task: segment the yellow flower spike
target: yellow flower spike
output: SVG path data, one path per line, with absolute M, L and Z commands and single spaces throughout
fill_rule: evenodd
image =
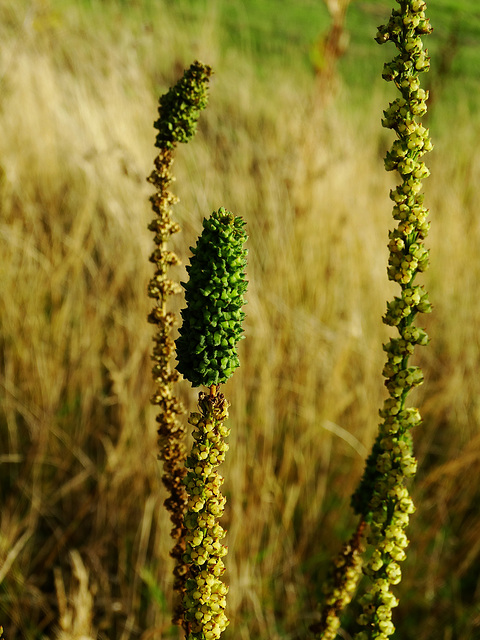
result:
M 418 410 L 405 407 L 409 391 L 423 382 L 423 375 L 419 367 L 409 366 L 409 359 L 416 345 L 427 345 L 428 337 L 424 330 L 415 326 L 413 322 L 418 313 L 426 313 L 432 310 L 426 292 L 412 281 L 428 267 L 428 253 L 423 244 L 430 224 L 425 221 L 429 211 L 423 206 L 422 181 L 430 172 L 420 157 L 432 149 L 427 129 L 416 120 L 427 111 L 428 92 L 420 87 L 419 73 L 429 69 L 429 59 L 420 37 L 432 31 L 425 14 L 426 4 L 424 0 L 396 0 L 400 8 L 394 9 L 387 25 L 379 27 L 377 37 L 378 43 L 393 42 L 400 54 L 384 67 L 383 78 L 394 83 L 401 94 L 384 112 L 383 126 L 394 130 L 397 137 L 385 159 L 385 169 L 399 172 L 401 183 L 389 193 L 393 204 L 393 217 L 398 223 L 397 228 L 389 233 L 389 263 L 387 272 L 389 279 L 399 284 L 402 294 L 389 303 L 383 322 L 398 329 L 400 337 L 391 339 L 384 347 L 388 357 L 383 373 L 389 395 L 379 413 L 383 420 L 359 487 L 352 498 L 352 505 L 357 513 L 371 525 L 366 540 L 373 550 L 364 569 L 371 581 L 368 597 L 363 598 L 363 611 L 358 622 L 366 628 L 355 635 L 354 640 L 385 640 L 395 632 L 390 610 L 399 603 L 390 591 L 390 585 L 398 584 L 401 579 L 400 563 L 405 559 L 408 540 L 404 531 L 415 508 L 405 483 L 406 479 L 415 475 L 417 464 L 411 450 L 412 444 L 410 429 L 421 422 Z
M 186 594 L 183 602 L 187 636 L 187 640 L 217 640 L 228 624 L 228 620 L 224 613 L 228 588 L 220 579 L 224 571 L 224 565 L 221 559 L 227 553 L 227 549 L 221 542 L 226 533 L 218 521 L 224 511 L 225 497 L 220 493 L 223 480 L 216 469 L 223 460 L 226 447 L 221 434 L 229 432 L 224 427 L 224 421 L 228 416 L 228 403 L 224 396 L 215 389 L 215 393 L 199 393 L 199 402 L 200 414 L 195 414 L 195 429 L 192 435 L 199 446 L 194 446 L 187 460 L 188 473 L 184 481 L 189 494 L 194 486 L 200 495 L 190 495 L 189 508 L 185 518 L 191 532 L 187 538 L 186 552 L 189 558 L 188 577 L 186 584 Z M 203 455 L 204 451 L 210 452 L 206 459 Z

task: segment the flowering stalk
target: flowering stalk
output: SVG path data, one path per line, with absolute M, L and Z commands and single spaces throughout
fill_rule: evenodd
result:
M 425 16 L 425 0 L 396 0 L 401 7 L 393 11 L 387 25 L 379 27 L 376 40 L 381 44 L 392 40 L 400 54 L 384 67 L 383 78 L 394 83 L 401 94 L 384 113 L 383 126 L 395 130 L 397 137 L 385 159 L 386 170 L 398 170 L 402 183 L 389 194 L 394 203 L 393 216 L 398 222 L 397 228 L 390 232 L 388 278 L 401 286 L 401 294 L 388 304 L 383 323 L 397 328 L 399 337 L 391 339 L 384 347 L 388 357 L 383 373 L 389 395 L 380 412 L 382 422 L 360 486 L 352 498 L 353 508 L 371 525 L 367 540 L 373 551 L 363 571 L 371 578 L 370 590 L 362 597 L 363 611 L 358 621 L 365 628 L 355 636 L 355 640 L 386 640 L 395 630 L 392 620 L 392 610 L 399 602 L 389 588 L 401 581 L 400 563 L 405 559 L 408 542 L 405 529 L 415 508 L 405 483 L 406 479 L 415 476 L 416 460 L 412 454 L 411 428 L 421 422 L 418 409 L 405 407 L 410 390 L 423 382 L 423 375 L 419 367 L 409 365 L 410 356 L 414 353 L 415 345 L 425 345 L 429 341 L 425 330 L 412 324 L 417 314 L 431 312 L 431 307 L 425 288 L 414 283 L 417 273 L 425 271 L 428 265 L 428 253 L 423 244 L 430 224 L 426 222 L 428 211 L 423 205 L 422 180 L 430 173 L 420 158 L 432 148 L 428 132 L 416 119 L 426 113 L 428 92 L 420 88 L 419 73 L 429 70 L 429 61 L 420 36 L 431 33 L 429 21 Z
M 180 263 L 176 254 L 168 249 L 169 237 L 180 230 L 180 226 L 171 219 L 171 206 L 179 200 L 167 189 L 174 179 L 171 172 L 173 161 L 173 152 L 177 142 L 188 142 L 194 134 L 200 112 L 207 104 L 207 84 L 212 69 L 198 62 L 194 62 L 179 82 L 160 98 L 159 118 L 154 125 L 158 131 L 156 145 L 159 151 L 154 163 L 155 168 L 148 179 L 157 191 L 150 199 L 155 216 L 148 228 L 155 234 L 154 241 L 157 247 L 150 257 L 150 261 L 155 265 L 155 272 L 148 286 L 148 295 L 155 301 L 155 305 L 148 317 L 148 321 L 156 325 L 152 358 L 154 363 L 152 373 L 157 388 L 150 402 L 160 407 L 157 417 L 160 453 L 159 457 L 163 462 L 163 473 L 162 480 L 169 494 L 165 502 L 173 524 L 171 535 L 175 542 L 171 554 L 175 561 L 174 573 L 175 577 L 174 588 L 183 599 L 187 569 L 182 557 L 185 550 L 185 531 L 183 522 L 187 499 L 184 486 L 186 450 L 184 443 L 185 429 L 177 417 L 184 411 L 173 390 L 173 384 L 178 380 L 178 373 L 171 370 L 170 361 L 175 347 L 170 333 L 176 322 L 175 315 L 166 309 L 169 296 L 181 292 L 180 285 L 167 277 L 169 267 Z M 179 624 L 182 617 L 181 605 L 176 606 L 173 617 L 174 623 Z
M 228 403 L 223 394 L 218 391 L 218 385 L 226 381 L 239 365 L 235 344 L 242 338 L 244 293 L 247 286 L 245 279 L 246 250 L 242 249 L 247 237 L 244 228 L 245 222 L 222 208 L 203 223 L 203 231 L 192 253 L 191 264 L 187 268 L 190 278 L 185 284 L 187 307 L 182 311 L 183 323 L 176 343 L 178 363 L 177 369 L 195 386 L 210 386 L 210 393 L 199 392 L 199 413 L 190 414 L 189 423 L 194 426 L 194 444 L 187 461 L 188 472 L 184 482 L 188 493 L 188 508 L 184 523 L 188 531 L 186 549 L 183 557 L 189 568 L 184 601 L 185 630 L 188 640 L 213 640 L 218 639 L 228 623 L 225 612 L 227 588 L 220 578 L 224 571 L 223 557 L 228 550 L 221 543 L 225 533 L 218 521 L 223 514 L 225 499 L 220 490 L 223 479 L 215 470 L 224 459 L 228 446 L 224 441 L 229 432 L 224 423 L 228 415 Z
M 220 489 L 224 478 L 215 470 L 224 460 L 228 446 L 224 439 L 231 433 L 224 423 L 228 416 L 228 403 L 223 394 L 217 392 L 214 386 L 210 395 L 200 392 L 199 397 L 200 413 L 190 413 L 189 423 L 194 426 L 193 436 L 194 444 L 187 460 L 188 473 L 185 481 L 189 498 L 185 525 L 187 529 L 185 560 L 190 566 L 189 576 L 186 583 L 186 595 L 184 601 L 186 627 L 189 640 L 213 640 L 219 637 L 229 622 L 225 615 L 226 597 L 228 588 L 220 579 L 225 569 L 222 557 L 226 555 L 227 549 L 221 542 L 225 535 L 225 531 L 218 522 L 223 513 L 226 500 Z

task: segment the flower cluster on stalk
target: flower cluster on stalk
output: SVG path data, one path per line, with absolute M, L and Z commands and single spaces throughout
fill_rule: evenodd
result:
M 393 216 L 398 225 L 389 235 L 389 257 L 388 278 L 401 286 L 401 294 L 389 302 L 383 320 L 385 324 L 396 327 L 399 335 L 384 345 L 387 361 L 383 371 L 388 396 L 380 413 L 382 422 L 360 486 L 352 498 L 353 508 L 371 525 L 367 540 L 372 551 L 363 571 L 372 579 L 370 589 L 361 599 L 363 611 L 358 620 L 364 629 L 355 635 L 355 640 L 387 640 L 393 633 L 392 610 L 399 602 L 390 589 L 401 581 L 400 563 L 405 559 L 408 540 L 404 531 L 415 508 L 404 481 L 416 474 L 416 460 L 413 455 L 410 429 L 421 422 L 418 409 L 406 407 L 406 399 L 411 390 L 422 383 L 423 375 L 419 367 L 410 365 L 409 359 L 417 345 L 427 345 L 428 337 L 424 329 L 415 326 L 413 322 L 418 313 L 430 313 L 431 307 L 425 287 L 415 283 L 416 275 L 428 267 L 428 251 L 423 244 L 429 227 L 427 220 L 428 212 L 423 203 L 422 180 L 430 174 L 421 157 L 432 148 L 428 130 L 416 119 L 426 113 L 428 93 L 420 87 L 419 74 L 429 69 L 429 60 L 420 37 L 432 31 L 425 14 L 426 4 L 423 0 L 398 0 L 399 8 L 393 11 L 387 25 L 379 27 L 376 39 L 380 44 L 392 41 L 400 53 L 384 67 L 383 78 L 394 83 L 402 96 L 392 102 L 384 113 L 383 126 L 394 130 L 397 137 L 385 159 L 385 166 L 388 171 L 397 170 L 402 182 L 389 194 L 393 202 Z
M 191 248 L 192 254 L 191 263 L 187 268 L 189 279 L 184 285 L 187 306 L 181 313 L 183 320 L 176 343 L 178 364 L 177 368 L 194 386 L 223 384 L 240 364 L 235 346 L 243 336 L 242 324 L 245 314 L 242 310 L 247 283 L 244 272 L 247 252 L 243 247 L 247 238 L 244 219 L 235 216 L 222 207 L 203 222 L 203 230 L 196 246 Z
M 200 391 L 199 398 L 200 413 L 190 413 L 189 423 L 194 426 L 193 436 L 194 442 L 191 452 L 187 459 L 188 472 L 184 481 L 188 492 L 188 509 L 185 519 L 185 525 L 187 532 L 184 560 L 189 566 L 184 605 L 187 634 L 187 640 L 217 640 L 228 624 L 225 613 L 226 599 L 228 588 L 220 579 L 225 569 L 222 559 L 227 554 L 227 549 L 221 542 L 225 535 L 225 531 L 218 522 L 223 513 L 226 500 L 221 491 L 222 477 L 216 469 L 224 460 L 228 446 L 225 441 L 230 431 L 225 425 L 225 421 L 228 417 L 228 403 L 223 394 L 212 391 L 209 395 Z
M 178 200 L 168 189 L 174 179 L 171 170 L 175 146 L 179 142 L 187 142 L 193 136 L 200 111 L 206 106 L 208 80 L 211 74 L 211 68 L 196 61 L 185 72 L 179 82 L 160 98 L 159 118 L 154 125 L 158 132 L 156 143 L 159 152 L 154 162 L 154 169 L 148 180 L 156 189 L 150 200 L 155 216 L 148 227 L 154 234 L 155 249 L 149 258 L 155 267 L 155 272 L 148 285 L 148 295 L 156 302 L 147 320 L 156 326 L 152 358 L 153 362 L 152 373 L 156 389 L 150 401 L 160 409 L 157 417 L 160 453 L 159 457 L 163 462 L 162 480 L 169 494 L 164 504 L 169 511 L 173 527 L 171 534 L 176 544 L 170 553 L 175 560 L 174 573 L 175 577 L 174 588 L 182 598 L 184 593 L 187 569 L 182 557 L 185 547 L 183 522 L 187 499 L 184 485 L 186 450 L 184 442 L 185 428 L 177 418 L 185 410 L 175 396 L 173 386 L 179 376 L 170 363 L 175 347 L 170 331 L 176 323 L 175 315 L 167 309 L 167 302 L 170 296 L 182 292 L 180 285 L 168 277 L 168 268 L 181 262 L 176 254 L 167 248 L 171 235 L 180 231 L 180 226 L 172 220 L 171 208 Z M 179 603 L 174 612 L 173 621 L 179 625 L 182 618 L 182 609 Z
M 228 447 L 224 440 L 230 432 L 224 423 L 228 416 L 228 403 L 223 394 L 218 391 L 218 385 L 228 379 L 239 364 L 235 346 L 242 336 L 244 295 L 247 285 L 244 272 L 247 251 L 243 248 L 246 240 L 245 221 L 222 208 L 203 221 L 203 230 L 192 253 L 191 263 L 187 268 L 190 277 L 188 283 L 182 283 L 185 288 L 187 307 L 182 311 L 183 323 L 176 342 L 178 363 L 177 368 L 194 386 L 210 386 L 210 393 L 199 392 L 199 413 L 190 414 L 189 423 L 194 426 L 192 450 L 186 461 L 188 472 L 184 482 L 189 497 L 184 523 L 187 532 L 186 547 L 183 559 L 188 567 L 185 596 L 183 602 L 187 640 L 217 640 L 228 624 L 225 612 L 227 588 L 220 578 L 224 571 L 223 557 L 228 550 L 221 542 L 225 533 L 218 521 L 224 512 L 225 498 L 220 491 L 223 479 L 216 470 L 223 460 Z

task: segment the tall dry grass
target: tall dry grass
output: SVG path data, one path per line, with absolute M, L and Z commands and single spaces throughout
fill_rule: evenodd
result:
M 176 248 L 186 261 L 203 216 L 222 205 L 247 219 L 249 236 L 249 289 L 245 340 L 241 347 L 241 365 L 225 391 L 232 402 L 230 452 L 223 469 L 228 502 L 224 524 L 228 530 L 227 581 L 230 585 L 227 638 L 304 638 L 312 620 L 329 559 L 355 525 L 348 504 L 375 432 L 382 398 L 383 342 L 388 334 L 380 319 L 392 291 L 386 277 L 391 177 L 383 171 L 382 157 L 389 136 L 378 125 L 386 101 L 382 87 L 365 97 L 361 110 L 350 110 L 348 86 L 322 108 L 312 86 L 278 71 L 260 85 L 248 60 L 239 60 L 217 46 L 213 18 L 198 25 L 177 24 L 160 1 L 156 21 L 106 5 L 87 12 L 74 4 L 63 9 L 24 1 L 2 4 L 0 67 L 1 345 L 0 368 L 0 621 L 9 640 L 94 638 L 124 640 L 179 637 L 170 626 L 170 538 L 156 453 L 155 413 L 149 406 L 151 329 L 147 322 L 150 237 L 147 176 L 151 169 L 157 96 L 196 55 L 215 66 L 209 105 L 195 140 L 177 153 L 177 217 L 184 228 Z M 397 638 L 474 638 L 479 632 L 480 516 L 478 506 L 480 379 L 478 375 L 480 304 L 476 289 L 480 275 L 477 177 L 479 173 L 479 121 L 463 117 L 460 109 L 437 121 L 426 198 L 432 211 L 431 268 L 424 278 L 436 310 L 426 320 L 432 343 L 420 356 L 427 381 L 416 394 L 425 422 L 415 435 L 421 475 L 415 490 L 418 510 L 409 531 L 412 542 L 400 594 Z M 180 393 L 191 407 L 196 395 L 183 385 Z

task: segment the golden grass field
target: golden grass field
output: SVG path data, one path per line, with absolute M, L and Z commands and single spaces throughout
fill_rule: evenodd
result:
M 302 640 L 313 620 L 330 559 L 356 525 L 349 503 L 377 428 L 377 414 L 384 396 L 382 370 L 387 329 L 381 322 L 386 300 L 398 292 L 386 276 L 388 230 L 393 227 L 388 193 L 396 178 L 384 171 L 382 158 L 392 138 L 379 124 L 392 93 L 380 78 L 354 110 L 348 88 L 339 80 L 327 100 L 315 78 L 276 69 L 260 81 L 251 61 L 217 46 L 214 15 L 195 25 L 177 23 L 160 0 L 157 23 L 130 22 L 109 5 L 87 11 L 73 2 L 53 8 L 49 3 L 5 0 L 0 5 L 0 496 L 0 620 L 7 640 L 166 640 L 180 637 L 170 624 L 171 574 L 169 526 L 157 450 L 149 355 L 153 328 L 145 322 L 150 303 L 145 290 L 152 271 L 148 173 L 152 169 L 158 97 L 196 57 L 214 67 L 209 103 L 193 142 L 177 149 L 175 193 L 181 198 L 173 214 L 183 227 L 174 247 L 186 263 L 204 217 L 222 205 L 248 221 L 249 249 L 246 337 L 239 348 L 242 365 L 223 390 L 230 401 L 230 450 L 223 468 L 226 496 L 228 615 L 231 621 L 224 640 Z M 412 396 L 425 421 L 415 434 L 419 471 L 413 490 L 417 511 L 408 532 L 411 542 L 395 618 L 398 640 L 471 640 L 480 637 L 480 432 L 480 315 L 479 118 L 470 114 L 459 98 L 432 107 L 434 152 L 425 159 L 432 172 L 424 187 L 431 214 L 431 266 L 424 278 L 435 312 L 423 319 L 432 343 L 415 357 L 425 372 L 425 384 Z M 183 382 L 178 391 L 189 409 L 195 409 L 196 392 Z M 343 638 L 351 638 L 355 609 L 346 620 Z

